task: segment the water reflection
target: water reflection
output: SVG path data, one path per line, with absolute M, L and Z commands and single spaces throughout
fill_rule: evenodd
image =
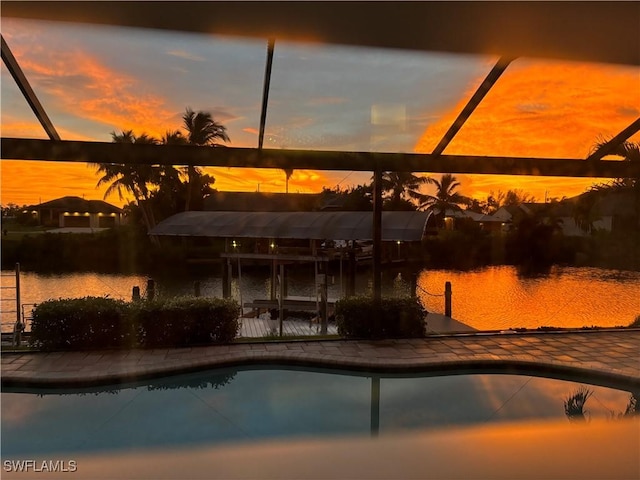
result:
M 566 415 L 570 421 L 584 421 L 587 419 L 585 409 L 584 411 L 584 406 L 587 400 L 592 396 L 593 392 L 585 387 L 581 387 L 574 393 L 567 398 L 564 403 L 564 409 Z
M 590 268 L 555 268 L 547 275 L 526 278 L 518 276 L 516 269 L 507 265 L 466 272 L 439 270 L 423 270 L 419 272 L 417 293 L 424 306 L 431 312 L 444 313 L 444 282 L 451 281 L 453 290 L 453 317 L 479 330 L 499 330 L 511 328 L 536 328 L 547 326 L 579 328 L 585 326 L 613 327 L 629 325 L 640 314 L 640 272 L 628 272 Z M 113 298 L 130 300 L 133 286 L 137 285 L 144 289 L 147 277 L 143 275 L 119 275 L 88 273 L 79 273 L 60 275 L 46 275 L 24 272 L 22 276 L 22 303 L 37 303 L 52 298 L 108 295 Z M 185 278 L 156 278 L 158 291 L 162 295 L 183 295 L 193 293 L 194 280 L 200 281 L 202 296 L 222 297 L 222 285 L 218 274 Z M 269 298 L 269 272 L 257 270 L 244 269 L 240 278 L 236 270 L 232 288 L 233 296 L 239 301 L 248 302 L 258 298 Z M 315 298 L 314 268 L 292 268 L 289 274 L 288 295 Z M 401 296 L 410 294 L 411 278 L 416 272 L 408 270 L 385 270 L 383 277 L 383 290 L 386 295 Z M 334 280 L 328 286 L 329 299 L 340 298 L 345 281 L 340 279 L 339 268 L 329 276 Z M 356 292 L 366 294 L 371 292 L 370 273 L 362 270 L 356 277 Z M 15 321 L 14 314 L 2 312 L 3 331 L 10 331 Z M 2 294 L 8 296 L 8 291 L 4 290 Z
M 501 374 L 488 374 L 398 377 L 293 369 L 260 369 L 256 370 L 225 370 L 197 373 L 117 388 L 79 390 L 63 395 L 58 391 L 32 391 L 28 393 L 12 393 L 10 389 L 2 392 L 2 451 L 5 458 L 47 455 L 57 452 L 91 452 L 147 448 L 186 447 L 265 440 L 352 435 L 371 435 L 383 437 L 395 433 L 510 422 L 558 420 L 564 418 L 563 406 L 569 392 L 575 392 L 582 385 L 557 379 Z M 591 385 L 590 419 L 611 418 L 611 411 L 623 412 L 628 405 L 629 392 Z
M 127 451 L 74 454 L 81 477 L 98 480 L 156 478 L 303 479 L 307 478 L 346 479 L 400 478 L 405 479 L 448 479 L 453 478 L 470 480 L 503 479 L 536 480 L 542 479 L 625 480 L 640 478 L 640 465 L 637 460 L 640 447 L 637 422 L 603 422 L 590 424 L 588 428 L 568 428 L 565 422 L 520 422 L 449 429 L 427 430 L 383 436 L 373 441 L 359 436 L 314 438 L 276 439 L 265 442 L 200 445 L 189 448 L 143 448 Z M 3 478 L 43 478 L 42 474 L 33 474 L 3 472 Z M 46 478 L 69 478 L 69 475 L 46 474 Z
M 640 297 L 637 293 L 640 286 L 640 272 L 618 272 L 593 268 L 553 268 L 549 275 L 523 278 L 518 276 L 512 267 L 492 267 L 492 268 L 469 272 L 437 271 L 422 271 L 418 279 L 421 289 L 434 293 L 440 293 L 446 280 L 451 282 L 453 291 L 453 317 L 479 330 L 491 330 L 523 327 L 533 329 L 546 326 L 576 328 L 596 326 L 605 327 L 628 326 L 640 312 Z M 442 313 L 444 308 L 440 299 L 420 292 L 419 296 L 429 311 Z
M 582 385 L 580 388 L 566 398 L 564 402 L 564 408 L 567 418 L 571 421 L 585 421 L 591 419 L 591 412 L 585 409 L 585 405 L 588 399 L 593 396 L 594 391 Z M 631 417 L 636 415 L 640 415 L 638 408 L 638 394 L 634 391 L 629 397 L 628 402 L 624 411 L 617 411 L 613 409 L 609 409 L 609 414 L 611 418 L 616 418 Z

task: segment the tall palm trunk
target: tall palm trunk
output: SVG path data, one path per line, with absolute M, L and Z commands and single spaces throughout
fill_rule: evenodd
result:
M 188 174 L 188 180 L 186 197 L 185 206 L 185 211 L 189 211 L 191 207 L 193 192 L 193 185 L 195 181 L 196 173 L 195 168 L 191 165 L 187 166 Z
M 285 173 L 286 177 L 285 188 L 285 193 L 289 194 L 289 181 L 293 173 L 293 169 L 283 169 Z

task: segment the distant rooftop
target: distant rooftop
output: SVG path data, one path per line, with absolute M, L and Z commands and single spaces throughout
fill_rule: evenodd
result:
M 31 210 L 46 208 L 49 209 L 57 209 L 72 212 L 105 213 L 122 213 L 121 209 L 113 205 L 101 200 L 86 200 L 80 197 L 74 196 L 67 196 L 51 200 L 43 203 L 27 206 L 26 209 Z

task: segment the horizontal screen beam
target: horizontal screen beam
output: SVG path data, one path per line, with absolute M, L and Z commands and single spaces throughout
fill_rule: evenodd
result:
M 630 162 L 613 160 L 590 162 L 583 159 L 562 159 L 453 155 L 438 155 L 415 153 L 388 153 L 269 149 L 222 147 L 206 147 L 182 145 L 154 145 L 75 141 L 58 141 L 17 138 L 1 138 L 2 159 L 125 164 L 177 165 L 229 167 L 357 171 L 401 171 L 439 173 L 494 174 L 573 177 L 622 178 L 640 176 L 640 165 Z

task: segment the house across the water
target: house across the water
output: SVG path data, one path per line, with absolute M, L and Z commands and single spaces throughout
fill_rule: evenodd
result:
M 502 222 L 507 229 L 518 223 L 523 217 L 536 216 L 548 223 L 557 222 L 564 236 L 584 236 L 589 235 L 591 231 L 620 232 L 635 228 L 632 223 L 639 221 L 635 212 L 637 200 L 633 191 L 615 191 L 598 194 L 587 192 L 577 196 L 553 203 L 523 203 L 519 205 L 511 205 L 502 207 L 493 214 L 494 218 Z
M 101 200 L 88 200 L 75 196 L 66 196 L 39 204 L 31 205 L 26 207 L 21 214 L 31 216 L 35 222 L 42 226 L 60 228 L 111 228 L 122 224 L 122 209 Z

